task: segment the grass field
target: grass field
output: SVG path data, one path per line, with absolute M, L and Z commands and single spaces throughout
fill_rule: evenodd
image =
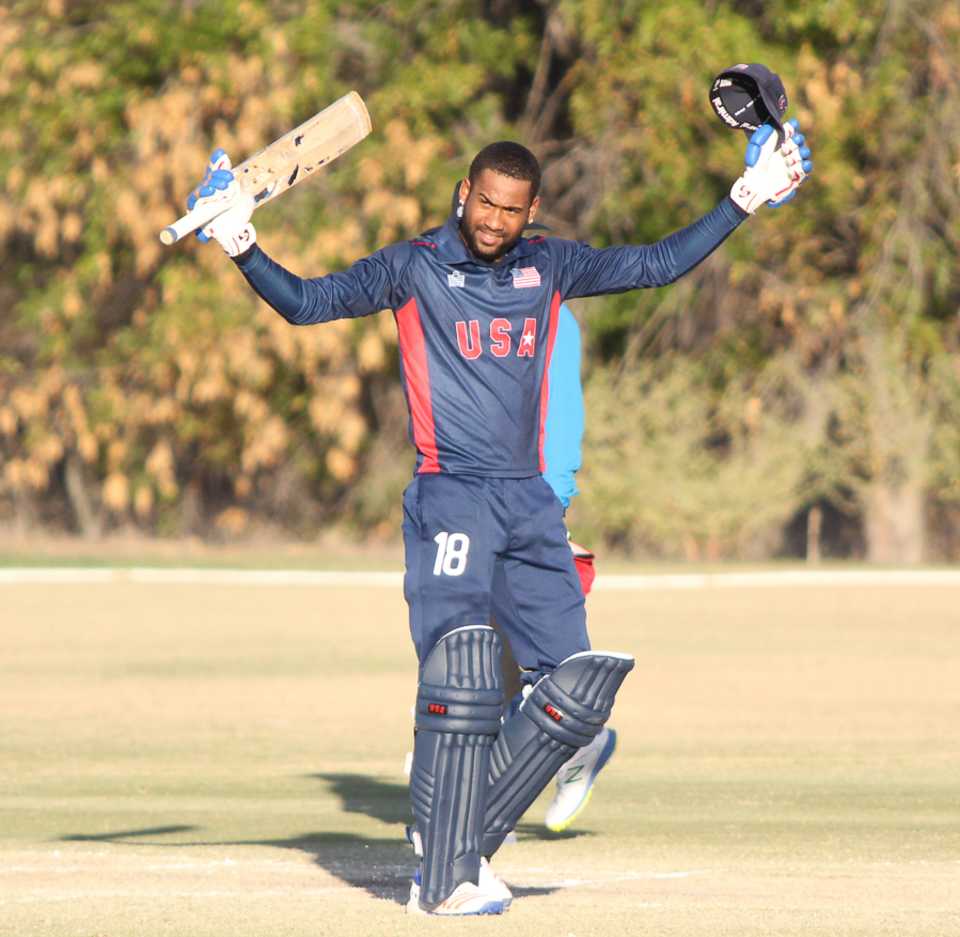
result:
M 393 589 L 140 585 L 123 582 L 99 585 L 0 585 L 0 936 L 5 937 L 250 937 L 443 933 L 514 934 L 530 937 L 781 935 L 956 935 L 960 933 L 960 601 L 956 587 L 712 589 L 686 592 L 598 592 L 589 600 L 594 644 L 637 654 L 639 664 L 624 687 L 613 718 L 622 742 L 581 822 L 568 834 L 550 837 L 541 826 L 545 800 L 536 804 L 494 864 L 518 896 L 506 918 L 449 922 L 405 917 L 401 909 L 413 862 L 401 836 L 408 809 L 401 767 L 410 739 L 414 664 L 401 596 Z

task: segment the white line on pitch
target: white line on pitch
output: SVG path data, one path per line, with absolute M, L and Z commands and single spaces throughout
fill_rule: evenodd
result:
M 531 887 L 557 888 L 566 888 L 587 887 L 608 885 L 618 882 L 685 879 L 709 873 L 709 869 L 695 869 L 693 870 L 664 872 L 660 873 L 646 872 L 628 873 L 601 878 L 581 879 L 566 879 L 537 883 Z
M 37 584 L 51 585 L 132 583 L 141 584 L 308 587 L 314 588 L 401 587 L 404 575 L 398 571 L 267 570 L 192 568 L 57 568 L 9 567 L 0 569 L 0 585 Z M 598 591 L 681 591 L 717 588 L 847 587 L 878 586 L 939 586 L 960 587 L 960 569 L 876 570 L 812 570 L 799 569 L 734 573 L 620 574 L 598 575 L 595 586 Z

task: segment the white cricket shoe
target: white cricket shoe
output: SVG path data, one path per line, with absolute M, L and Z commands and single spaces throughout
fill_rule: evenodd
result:
M 406 906 L 406 913 L 411 914 L 442 916 L 468 916 L 502 914 L 505 910 L 503 902 L 495 897 L 492 893 L 471 882 L 464 882 L 457 886 L 447 898 L 432 910 L 423 909 L 420 905 L 420 873 L 418 869 L 411 883 L 410 896 Z
M 605 727 L 590 743 L 577 751 L 559 770 L 556 775 L 557 789 L 553 800 L 547 810 L 545 824 L 552 832 L 561 832 L 567 829 L 588 804 L 596 778 L 616 749 L 616 731 Z
M 502 902 L 504 911 L 508 910 L 513 900 L 513 894 L 506 884 L 492 869 L 487 858 L 481 857 L 478 885 L 483 890 Z

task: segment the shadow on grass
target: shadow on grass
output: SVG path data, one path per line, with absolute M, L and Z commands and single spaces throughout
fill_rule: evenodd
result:
M 173 834 L 200 833 L 203 828 L 189 825 L 169 825 L 120 830 L 107 833 L 65 835 L 57 839 L 61 842 L 95 842 L 122 845 L 147 845 L 174 848 L 239 846 L 262 846 L 297 850 L 308 855 L 321 867 L 351 887 L 362 888 L 376 898 L 403 903 L 408 898 L 410 880 L 416 861 L 404 835 L 403 827 L 411 818 L 407 785 L 352 773 L 319 773 L 308 776 L 326 784 L 330 793 L 339 798 L 343 811 L 361 814 L 399 828 L 386 837 L 369 837 L 337 832 L 313 832 L 285 839 L 195 840 L 164 843 L 162 837 Z M 592 834 L 588 831 L 570 831 L 554 834 L 535 824 L 520 824 L 517 829 L 518 840 L 564 840 Z M 517 897 L 548 894 L 557 889 L 550 887 L 517 887 L 512 890 Z
M 128 839 L 139 839 L 143 837 L 148 837 L 195 831 L 198 827 L 186 825 L 168 825 L 161 826 L 124 830 L 98 834 L 77 834 L 70 836 L 60 837 L 59 841 L 72 842 L 111 842 L 118 843 Z
M 412 820 L 408 787 L 407 783 L 386 782 L 368 775 L 345 773 L 318 773 L 309 775 L 310 779 L 320 780 L 327 784 L 330 791 L 340 799 L 342 808 L 345 812 L 362 814 L 386 823 L 409 824 Z M 518 840 L 539 840 L 552 841 L 573 839 L 594 834 L 588 830 L 571 830 L 555 833 L 538 824 L 521 822 L 516 829 Z
M 361 814 L 388 824 L 407 824 L 411 822 L 411 809 L 407 784 L 384 781 L 372 776 L 355 773 L 314 773 L 306 777 L 323 782 L 331 793 L 340 800 L 341 809 L 349 813 Z

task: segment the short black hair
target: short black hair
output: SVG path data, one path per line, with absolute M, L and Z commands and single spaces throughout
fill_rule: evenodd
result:
M 470 165 L 469 178 L 472 184 L 483 170 L 489 169 L 518 180 L 531 182 L 531 200 L 538 195 L 541 181 L 541 170 L 538 160 L 530 150 L 518 143 L 510 141 L 499 141 L 484 147 L 475 157 Z

